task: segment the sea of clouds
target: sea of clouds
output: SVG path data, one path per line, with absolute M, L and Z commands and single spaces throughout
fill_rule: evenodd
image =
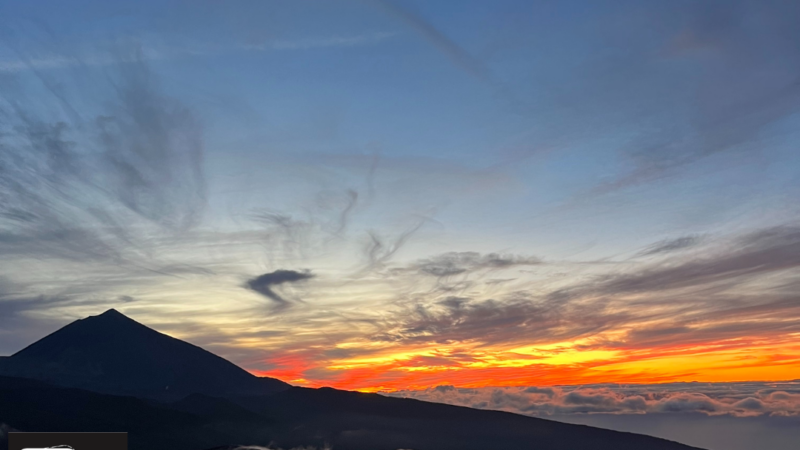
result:
M 499 410 L 533 416 L 547 416 L 571 414 L 634 414 L 657 413 L 700 413 L 708 415 L 726 415 L 738 417 L 767 416 L 800 416 L 800 380 L 785 382 L 700 383 L 677 383 L 646 385 L 624 385 L 612 384 L 575 386 L 459 388 L 447 385 L 421 390 L 404 390 L 385 394 L 392 396 L 484 409 Z

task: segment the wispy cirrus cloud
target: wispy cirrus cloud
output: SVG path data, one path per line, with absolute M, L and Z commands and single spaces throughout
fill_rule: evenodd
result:
M 392 0 L 368 0 L 368 2 L 376 6 L 402 21 L 414 29 L 432 45 L 440 51 L 458 67 L 470 74 L 485 82 L 496 82 L 495 76 L 486 64 L 472 54 L 463 47 L 448 37 L 438 28 L 418 14 Z
M 118 262 L 144 256 L 149 238 L 158 235 L 164 237 L 193 228 L 200 220 L 206 204 L 206 185 L 203 164 L 203 138 L 201 125 L 188 107 L 161 92 L 156 78 L 145 63 L 134 54 L 130 59 L 122 57 L 117 61 L 112 79 L 115 89 L 103 105 L 102 112 L 87 123 L 79 116 L 68 114 L 69 120 L 55 120 L 37 111 L 26 109 L 18 99 L 26 94 L 7 89 L 0 92 L 0 109 L 6 118 L 0 145 L 0 245 L 12 254 L 35 256 L 49 255 L 68 259 L 103 260 Z M 57 103 L 70 106 L 73 99 L 58 94 Z
M 308 38 L 291 40 L 275 40 L 264 44 L 256 45 L 249 45 L 244 47 L 245 49 L 262 51 L 267 50 L 302 50 L 317 49 L 337 47 L 348 47 L 374 45 L 398 35 L 394 32 L 379 32 L 376 33 L 341 36 L 335 36 Z
M 706 337 L 731 335 L 749 328 L 760 334 L 771 327 L 777 332 L 790 332 L 798 326 L 787 323 L 777 329 L 774 322 L 764 326 L 755 323 L 739 324 L 734 330 L 727 321 L 736 321 L 743 315 L 775 312 L 774 319 L 794 317 L 793 296 L 786 289 L 766 295 L 762 292 L 758 302 L 740 287 L 800 266 L 800 234 L 793 225 L 755 231 L 717 242 L 717 246 L 700 256 L 685 257 L 675 256 L 665 261 L 629 265 L 627 269 L 597 274 L 585 281 L 552 290 L 504 292 L 497 298 L 485 298 L 472 294 L 454 296 L 449 288 L 425 292 L 385 322 L 386 332 L 375 336 L 378 340 L 401 341 L 460 341 L 476 339 L 485 342 L 513 342 L 516 334 L 531 343 L 575 339 L 612 330 L 627 330 L 631 342 L 659 335 L 680 341 L 681 337 L 688 339 L 703 327 Z M 529 257 L 466 252 L 444 254 L 415 262 L 394 275 L 410 276 L 406 270 L 443 279 L 478 271 L 542 265 L 541 260 Z M 696 244 L 692 241 L 660 243 L 642 251 L 659 253 Z M 653 326 L 653 320 L 667 321 L 665 326 Z M 638 330 L 647 322 L 647 330 Z M 454 280 L 455 285 L 467 289 Z
M 485 345 L 522 341 L 532 344 L 552 343 L 594 335 L 630 320 L 627 313 L 611 313 L 603 303 L 583 304 L 562 304 L 537 300 L 518 294 L 504 300 L 477 300 L 461 297 L 448 297 L 433 305 L 418 303 L 398 312 L 391 318 L 383 322 L 384 331 L 371 337 L 375 341 L 444 343 L 453 342 L 475 342 Z
M 702 241 L 702 237 L 698 236 L 684 236 L 679 238 L 664 240 L 656 243 L 642 250 L 635 255 L 638 256 L 650 256 L 667 254 L 688 249 L 699 245 Z
M 510 254 L 502 254 L 496 253 L 482 254 L 475 252 L 449 252 L 413 263 L 412 268 L 424 274 L 442 278 L 470 273 L 483 270 L 493 270 L 508 269 L 513 267 L 538 265 L 543 263 L 540 259 L 535 257 Z
M 132 39 L 125 39 L 120 42 L 108 43 L 111 47 L 137 47 L 143 61 L 156 61 L 197 56 L 215 56 L 239 52 L 298 51 L 317 49 L 330 49 L 377 45 L 396 36 L 397 32 L 376 32 L 361 34 L 324 36 L 293 39 L 277 39 L 258 44 L 205 45 L 195 46 L 169 44 Z M 65 55 L 47 50 L 33 56 L 13 52 L 4 58 L 0 58 L 0 73 L 14 74 L 18 72 L 94 66 L 111 66 L 119 62 L 119 58 L 111 52 L 96 49 L 91 51 L 77 49 Z

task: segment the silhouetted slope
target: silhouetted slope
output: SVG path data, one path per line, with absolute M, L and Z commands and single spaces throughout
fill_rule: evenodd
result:
M 225 399 L 212 397 L 201 394 L 193 394 L 176 402 L 165 405 L 176 410 L 187 412 L 217 421 L 257 423 L 261 425 L 272 421 L 264 416 L 246 408 Z
M 137 398 L 108 395 L 70 388 L 65 388 L 0 376 L 0 423 L 7 424 L 19 431 L 60 432 L 129 432 L 130 450 L 190 450 L 209 447 L 237 441 L 237 436 L 217 431 L 205 418 L 184 412 L 157 406 Z M 6 450 L 8 444 L 0 441 L 0 450 Z
M 292 388 L 265 398 L 259 411 L 268 416 L 279 418 L 283 426 L 275 431 L 273 437 L 276 444 L 285 448 L 302 445 L 332 445 L 335 450 L 395 450 L 399 448 L 419 450 L 483 450 L 492 449 L 517 450 L 688 450 L 692 447 L 657 438 L 584 426 L 579 426 L 503 412 L 480 410 L 463 407 L 325 388 L 320 389 Z
M 178 399 L 192 393 L 202 393 L 217 396 L 268 394 L 288 388 L 289 384 L 273 379 L 256 377 L 226 360 L 198 347 L 155 331 L 112 309 L 100 315 L 76 321 L 66 326 L 0 362 L 0 375 L 14 376 L 37 379 L 64 386 L 76 387 L 101 392 L 151 398 Z

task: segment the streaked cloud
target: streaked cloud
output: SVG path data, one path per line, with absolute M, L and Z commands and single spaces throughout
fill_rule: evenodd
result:
M 259 50 L 304 50 L 320 48 L 339 47 L 347 47 L 369 45 L 374 45 L 393 37 L 398 33 L 388 32 L 381 32 L 379 33 L 345 36 L 334 36 L 318 38 L 310 38 L 294 40 L 276 40 L 263 45 L 247 46 L 246 49 Z
M 482 255 L 476 252 L 450 252 L 419 261 L 412 267 L 422 273 L 438 277 L 448 277 L 481 270 L 505 269 L 517 266 L 539 265 L 543 262 L 537 258 L 509 254 L 507 255 L 492 253 Z
M 84 101 L 77 91 L 75 99 L 64 92 L 51 96 L 53 111 L 66 110 L 64 117 L 53 118 L 20 102 L 29 93 L 7 89 L 2 92 L 0 107 L 5 117 L 0 158 L 0 248 L 19 257 L 54 257 L 75 260 L 102 260 L 143 265 L 155 236 L 165 238 L 195 227 L 202 216 L 207 201 L 205 174 L 202 162 L 204 154 L 202 128 L 190 108 L 162 93 L 156 77 L 144 62 L 132 55 L 133 60 L 119 57 L 111 81 L 114 89 L 108 98 L 98 101 L 98 113 L 89 120 L 70 113 L 72 103 Z
M 156 61 L 199 56 L 216 56 L 238 52 L 293 51 L 333 48 L 343 48 L 376 45 L 397 35 L 395 32 L 377 32 L 364 34 L 304 38 L 291 40 L 277 39 L 259 44 L 232 45 L 227 47 L 212 45 L 200 46 L 170 45 L 162 43 L 149 43 L 134 39 L 127 39 L 111 44 L 117 47 L 136 47 L 143 61 Z M 33 57 L 0 59 L 0 73 L 12 74 L 24 71 L 33 71 L 94 66 L 112 66 L 120 61 L 113 53 L 94 50 L 90 52 L 84 51 L 76 51 L 69 54 L 47 53 Z
M 677 238 L 661 241 L 650 246 L 637 253 L 637 256 L 647 256 L 660 255 L 684 250 L 696 246 L 702 242 L 702 238 L 698 236 L 686 236 Z
M 485 82 L 496 82 L 494 75 L 487 65 L 464 48 L 448 37 L 435 26 L 420 15 L 392 0 L 367 0 L 367 2 L 376 6 L 402 21 L 418 32 L 423 38 L 440 51 L 458 67 L 468 73 Z

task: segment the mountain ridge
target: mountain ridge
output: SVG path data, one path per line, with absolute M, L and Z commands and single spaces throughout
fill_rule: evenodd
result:
M 156 331 L 126 316 L 113 308 L 101 314 L 78 320 L 61 328 L 0 361 L 0 375 L 13 376 L 36 379 L 63 386 L 80 388 L 98 392 L 168 400 L 181 398 L 193 393 L 226 396 L 267 394 L 286 389 L 291 385 L 276 379 L 255 376 L 226 360 L 200 347 Z

